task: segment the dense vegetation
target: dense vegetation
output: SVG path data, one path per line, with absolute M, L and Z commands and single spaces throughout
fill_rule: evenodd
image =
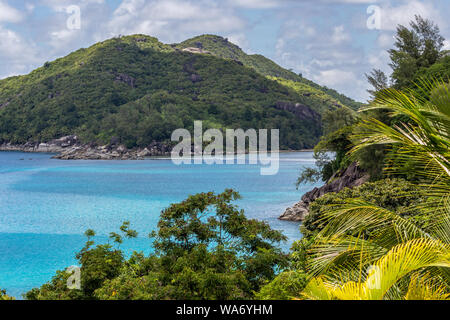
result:
M 374 89 L 369 91 L 373 96 L 373 101 L 356 116 L 340 109 L 328 114 L 339 126 L 327 130 L 315 150 L 319 170 L 304 170 L 298 182 L 333 179 L 335 173 L 344 169 L 354 161 L 369 173 L 373 181 L 356 188 L 324 195 L 310 205 L 310 212 L 301 228 L 304 238 L 293 246 L 291 257 L 294 262 L 291 272 L 307 274 L 307 284 L 298 295 L 303 298 L 324 300 L 333 299 L 411 299 L 450 299 L 450 280 L 448 271 L 450 266 L 449 215 L 450 130 L 449 121 L 450 102 L 448 53 L 441 50 L 443 41 L 438 28 L 430 21 L 417 17 L 409 29 L 399 25 L 395 49 L 390 50 L 393 72 L 390 80 L 378 69 L 367 76 Z M 268 285 L 291 286 L 293 281 L 281 276 Z M 332 158 L 328 152 L 335 153 Z
M 405 165 L 415 164 L 409 168 L 414 172 L 415 186 L 406 189 L 397 196 L 401 206 L 396 205 L 385 195 L 375 203 L 367 201 L 363 193 L 357 194 L 358 198 L 349 198 L 342 201 L 333 201 L 322 214 L 320 232 L 313 236 L 307 252 L 309 259 L 305 267 L 312 278 L 303 292 L 304 297 L 314 299 L 450 299 L 450 280 L 448 271 L 450 267 L 450 227 L 449 223 L 450 171 L 450 128 L 448 120 L 450 109 L 450 92 L 448 83 L 432 82 L 422 84 L 421 90 L 401 92 L 391 88 L 379 93 L 371 108 L 389 110 L 391 116 L 398 116 L 405 120 L 393 126 L 387 125 L 374 118 L 369 119 L 363 123 L 365 130 L 354 136 L 359 140 L 352 152 L 380 144 L 392 147 L 395 153 L 386 169 L 391 175 L 403 175 Z M 425 190 L 426 199 L 422 200 L 418 188 Z
M 214 50 L 215 55 L 184 52 L 179 49 L 193 41 L 171 46 L 160 43 L 157 39 L 142 35 L 136 35 L 108 40 L 86 49 L 81 49 L 63 58 L 50 62 L 26 76 L 14 77 L 0 81 L 0 141 L 21 144 L 29 141 L 44 142 L 67 135 L 76 134 L 85 142 L 108 144 L 112 140 L 125 144 L 128 148 L 145 147 L 155 141 L 169 142 L 172 131 L 177 128 L 192 129 L 194 120 L 203 120 L 205 128 L 254 128 L 280 128 L 280 148 L 285 149 L 313 148 L 322 133 L 320 118 L 314 111 L 321 112 L 329 106 L 338 104 L 337 100 L 332 98 L 319 87 L 313 88 L 292 72 L 285 70 L 266 58 L 249 56 L 237 47 L 220 37 L 214 37 L 218 42 Z M 275 108 L 278 102 L 301 103 L 311 108 L 311 117 L 300 117 L 292 112 Z M 280 79 L 267 79 L 268 74 L 291 79 L 288 86 Z M 194 39 L 197 46 L 200 40 L 211 50 L 207 36 Z M 221 55 L 219 50 L 231 50 L 237 60 L 230 59 L 230 55 Z M 302 84 L 302 90 L 296 90 L 295 81 Z M 308 99 L 308 89 L 314 97 Z
M 208 51 L 214 55 L 226 59 L 235 60 L 265 76 L 278 81 L 284 85 L 288 84 L 288 87 L 297 86 L 300 88 L 300 92 L 303 97 L 308 97 L 311 93 L 315 98 L 315 104 L 310 105 L 308 100 L 303 100 L 306 105 L 318 108 L 314 110 L 319 110 L 323 108 L 327 108 L 332 106 L 338 104 L 352 108 L 353 110 L 357 110 L 362 104 L 344 95 L 340 94 L 334 90 L 317 84 L 312 81 L 305 78 L 300 74 L 296 74 L 290 70 L 287 70 L 279 66 L 269 59 L 261 55 L 256 54 L 252 55 L 248 55 L 235 45 L 226 39 L 213 35 L 203 35 L 185 41 L 175 46 L 180 49 L 192 47 Z M 285 83 L 284 80 L 290 80 Z
M 326 213 L 332 205 L 343 204 L 353 199 L 360 199 L 366 202 L 391 210 L 400 216 L 405 217 L 418 224 L 425 223 L 427 219 L 421 215 L 419 210 L 417 210 L 417 206 L 427 200 L 426 192 L 414 184 L 405 180 L 395 178 L 393 179 L 384 179 L 374 182 L 369 182 L 357 187 L 351 189 L 347 188 L 337 193 L 328 193 L 313 202 L 310 207 L 310 212 L 303 223 L 301 227 L 302 234 L 306 237 L 312 237 L 322 230 L 326 225 L 323 220 Z
M 382 169 L 397 152 L 394 147 L 392 151 L 380 144 L 370 146 L 366 148 L 360 148 L 352 154 L 348 152 L 360 142 L 352 138 L 365 130 L 363 123 L 367 120 L 373 118 L 389 126 L 394 126 L 405 120 L 402 116 L 391 117 L 387 109 L 379 108 L 361 108 L 359 113 L 350 113 L 347 108 L 340 108 L 333 110 L 328 110 L 323 116 L 324 135 L 315 148 L 315 154 L 318 170 L 309 169 L 301 173 L 298 184 L 308 181 L 328 181 L 337 171 L 344 170 L 351 163 L 355 161 L 370 174 L 373 182 L 386 176 Z M 391 61 L 390 65 L 393 70 L 390 78 L 381 71 L 376 69 L 366 76 L 369 83 L 373 88 L 369 90 L 374 100 L 387 89 L 391 88 L 404 91 L 412 91 L 420 94 L 423 89 L 421 84 L 425 81 L 437 79 L 447 83 L 450 78 L 450 57 L 447 51 L 442 51 L 444 39 L 440 34 L 439 28 L 432 22 L 417 16 L 410 24 L 410 28 L 403 26 L 398 27 L 394 49 L 389 50 Z M 413 179 L 412 163 L 406 163 L 401 177 L 407 179 Z M 329 157 L 329 152 L 333 152 L 336 157 Z
M 247 219 L 242 211 L 235 207 L 231 202 L 239 198 L 239 194 L 230 189 L 221 194 L 205 193 L 192 196 L 181 203 L 172 205 L 161 213 L 157 232 L 152 233 L 154 253 L 147 257 L 140 253 L 135 253 L 127 261 L 122 251 L 108 244 L 93 245 L 92 237 L 96 234 L 91 230 L 87 230 L 88 241 L 77 257 L 81 266 L 81 289 L 69 290 L 66 285 L 69 273 L 61 271 L 47 284 L 32 290 L 26 294 L 26 299 L 88 299 L 117 300 L 140 299 L 154 300 L 159 299 L 251 299 L 261 286 L 274 278 L 277 271 L 287 266 L 287 257 L 277 246 L 286 239 L 280 232 L 272 230 L 266 223 Z M 129 228 L 127 221 L 121 228 L 121 234 L 111 233 L 111 238 L 117 246 L 123 239 L 137 236 L 136 232 Z
M 323 115 L 328 111 L 332 111 L 341 108 L 345 108 L 349 110 L 349 112 L 354 112 L 351 108 L 342 103 L 337 99 L 323 91 L 323 90 L 302 81 L 297 81 L 274 77 L 270 77 L 268 78 L 276 81 L 284 86 L 292 89 L 299 94 L 300 98 L 299 100 L 301 103 L 309 106 L 321 113 Z
M 7 295 L 5 290 L 1 290 L 0 288 L 0 301 L 13 300 L 14 300 L 13 298 Z

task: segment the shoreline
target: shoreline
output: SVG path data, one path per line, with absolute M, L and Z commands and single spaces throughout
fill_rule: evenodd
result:
M 163 143 L 154 142 L 149 146 L 145 148 L 138 148 L 128 149 L 122 145 L 110 145 L 98 146 L 91 144 L 81 144 L 76 136 L 68 136 L 46 143 L 28 143 L 19 145 L 8 143 L 4 143 L 0 145 L 0 152 L 46 153 L 54 154 L 53 159 L 66 160 L 138 160 L 166 158 L 171 156 L 171 147 Z M 303 149 L 301 150 L 279 150 L 278 153 L 314 152 L 312 149 Z M 244 153 L 235 153 L 232 155 L 250 154 L 248 151 Z M 227 156 L 232 154 L 225 154 L 222 156 Z M 196 156 L 193 152 L 192 156 Z

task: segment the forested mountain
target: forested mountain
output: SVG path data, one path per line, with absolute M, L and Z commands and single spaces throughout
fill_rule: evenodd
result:
M 77 51 L 65 57 L 49 62 L 27 75 L 8 78 L 0 81 L 0 143 L 22 144 L 28 142 L 44 142 L 67 135 L 77 134 L 83 142 L 107 144 L 112 140 L 124 144 L 129 148 L 146 146 L 155 141 L 160 142 L 168 141 L 173 130 L 183 127 L 192 130 L 194 120 L 204 120 L 204 128 L 280 128 L 280 147 L 284 149 L 312 148 L 317 142 L 322 132 L 320 115 L 324 110 L 344 106 L 343 101 L 352 103 L 351 99 L 329 94 L 326 90 L 258 55 L 248 55 L 227 40 L 216 36 L 201 36 L 176 45 L 163 44 L 154 38 L 142 34 L 111 39 Z M 296 90 L 296 86 L 302 86 L 302 91 Z
M 226 59 L 232 59 L 240 62 L 244 65 L 253 69 L 262 75 L 271 77 L 274 80 L 287 80 L 295 82 L 298 88 L 302 88 L 301 93 L 304 103 L 308 104 L 319 105 L 319 109 L 331 109 L 337 106 L 346 106 L 356 110 L 360 108 L 362 104 L 332 89 L 325 87 L 305 78 L 301 75 L 285 69 L 281 67 L 271 60 L 259 54 L 248 55 L 241 49 L 227 39 L 213 35 L 202 35 L 185 41 L 179 44 L 173 46 L 180 49 L 195 48 L 208 52 L 216 56 Z M 312 94 L 313 98 L 309 99 Z M 286 85 L 286 82 L 281 83 Z

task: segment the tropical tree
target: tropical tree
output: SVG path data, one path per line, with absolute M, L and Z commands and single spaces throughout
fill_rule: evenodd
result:
M 0 289 L 0 301 L 13 300 L 15 299 L 7 295 L 5 290 Z
M 303 297 L 310 299 L 448 299 L 450 284 L 450 92 L 448 83 L 422 80 L 417 90 L 402 92 L 392 89 L 387 89 L 380 93 L 372 105 L 364 110 L 384 109 L 389 111 L 391 117 L 397 119 L 391 126 L 372 118 L 363 122 L 358 133 L 354 134 L 355 146 L 351 152 L 356 153 L 368 147 L 379 145 L 387 146 L 390 150 L 385 171 L 388 175 L 403 173 L 405 167 L 414 172 L 418 184 L 427 191 L 429 198 L 416 207 L 427 222 L 420 225 L 404 216 L 360 199 L 354 199 L 342 204 L 331 205 L 320 222 L 325 226 L 316 237 L 308 252 L 307 270 L 312 278 L 303 292 Z
M 440 35 L 439 27 L 431 21 L 423 18 L 420 16 L 415 16 L 415 20 L 410 22 L 410 28 L 400 25 L 397 28 L 397 33 L 395 39 L 394 49 L 389 50 L 390 59 L 391 61 L 390 65 L 393 71 L 391 78 L 395 88 L 411 87 L 421 68 L 428 68 L 438 61 L 441 56 L 441 51 L 444 45 L 445 38 Z

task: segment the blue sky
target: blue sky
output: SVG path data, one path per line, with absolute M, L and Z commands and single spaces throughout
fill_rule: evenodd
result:
M 450 11 L 450 1 L 432 0 L 194 0 L 0 0 L 0 78 L 27 73 L 46 62 L 65 55 L 75 50 L 120 34 L 124 35 L 142 33 L 154 36 L 166 43 L 175 43 L 200 34 L 217 34 L 228 38 L 247 52 L 263 54 L 279 64 L 319 83 L 335 89 L 361 102 L 368 98 L 366 91 L 368 87 L 364 74 L 376 67 L 389 72 L 387 50 L 392 47 L 397 24 L 407 25 L 416 13 L 435 21 L 446 39 L 450 39 L 450 27 L 446 17 Z M 75 5 L 80 9 L 80 28 L 68 28 L 67 22 L 72 16 L 66 9 Z M 446 49 L 450 49 L 450 44 L 446 40 Z

